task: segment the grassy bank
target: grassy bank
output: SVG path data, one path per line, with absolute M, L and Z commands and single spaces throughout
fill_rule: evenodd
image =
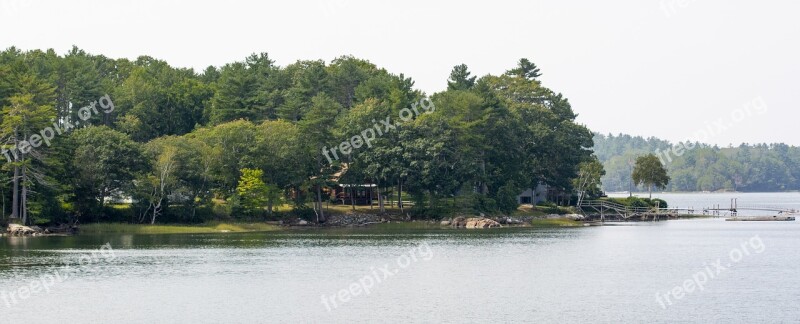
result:
M 195 225 L 157 225 L 135 224 L 107 223 L 98 223 L 81 225 L 80 232 L 90 234 L 107 234 L 111 233 L 118 234 L 171 234 L 194 233 L 213 233 L 236 232 L 255 232 L 272 231 L 280 229 L 280 226 L 262 223 L 211 223 Z

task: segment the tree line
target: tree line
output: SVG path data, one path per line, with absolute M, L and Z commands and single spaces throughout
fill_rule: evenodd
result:
M 800 148 L 781 143 L 765 144 L 750 144 L 744 143 L 737 146 L 720 147 L 699 143 L 692 145 L 683 145 L 693 149 L 686 149 L 680 157 L 673 154 L 666 156 L 662 154 L 660 158 L 666 167 L 671 181 L 664 189 L 670 191 L 723 191 L 768 192 L 800 190 Z M 631 186 L 631 161 L 635 161 L 637 156 L 670 150 L 672 146 L 669 142 L 655 138 L 645 138 L 621 134 L 616 136 L 612 135 L 594 134 L 594 149 L 598 158 L 603 162 L 606 174 L 602 179 L 604 189 L 608 191 L 627 191 Z
M 0 140 L 8 153 L 27 144 L 46 127 L 73 125 L 72 129 L 48 139 L 48 144 L 10 154 L 2 167 L 2 209 L 4 217 L 22 218 L 26 223 L 55 223 L 78 219 L 83 222 L 112 221 L 141 222 L 197 222 L 213 219 L 269 217 L 286 212 L 278 206 L 291 205 L 291 214 L 324 221 L 325 192 L 339 184 L 376 183 L 382 198 L 389 195 L 414 202 L 411 214 L 422 217 L 445 212 L 443 208 L 456 205 L 469 211 L 510 212 L 517 207 L 516 196 L 525 189 L 544 183 L 557 193 L 571 197 L 575 184 L 598 186 L 600 181 L 586 181 L 586 174 L 598 174 L 597 160 L 592 154 L 592 133 L 579 123 L 566 97 L 541 85 L 539 68 L 526 58 L 501 75 L 472 76 L 465 64 L 454 66 L 445 90 L 428 96 L 414 87 L 414 81 L 402 74 L 393 74 L 363 59 L 343 55 L 331 61 L 304 60 L 280 67 L 265 53 L 253 54 L 240 61 L 199 71 L 171 66 L 165 62 L 145 55 L 133 60 L 93 55 L 75 47 L 64 55 L 42 50 L 22 51 L 13 47 L 0 52 Z M 354 149 L 333 162 L 322 154 L 322 148 L 337 146 L 389 116 L 395 116 L 425 99 L 437 108 L 421 114 L 374 139 L 369 148 Z M 105 97 L 106 109 L 86 115 L 82 109 L 100 105 Z M 127 207 L 116 202 L 125 197 L 133 198 Z M 582 166 L 594 171 L 580 173 Z

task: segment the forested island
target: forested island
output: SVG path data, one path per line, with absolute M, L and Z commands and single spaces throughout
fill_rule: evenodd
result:
M 800 148 L 780 143 L 743 144 L 735 146 L 722 147 L 695 142 L 692 149 L 688 149 L 679 156 L 661 157 L 671 179 L 665 190 L 681 192 L 705 191 L 774 192 L 800 190 Z M 599 160 L 603 163 L 606 173 L 602 180 L 603 189 L 607 191 L 628 191 L 631 187 L 631 177 L 632 161 L 644 154 L 654 154 L 671 150 L 674 144 L 654 137 L 647 138 L 622 134 L 616 135 L 595 134 L 594 139 L 594 151 Z
M 304 60 L 280 67 L 265 53 L 254 54 L 240 61 L 199 71 L 171 66 L 166 62 L 144 55 L 132 61 L 91 54 L 76 47 L 62 56 L 51 50 L 22 51 L 12 47 L 0 53 L 0 135 L 3 145 L 2 213 L 4 221 L 19 220 L 26 224 L 47 224 L 109 222 L 140 223 L 199 223 L 214 220 L 258 220 L 294 217 L 324 224 L 330 206 L 376 201 L 376 212 L 393 207 L 413 219 L 457 214 L 510 213 L 518 208 L 520 194 L 528 188 L 546 187 L 552 201 L 569 204 L 577 187 L 598 195 L 602 168 L 593 154 L 593 132 L 575 121 L 576 116 L 565 96 L 542 85 L 538 66 L 524 58 L 499 75 L 472 76 L 466 65 L 456 65 L 447 81 L 447 90 L 429 95 L 414 88 L 414 80 L 349 55 L 330 61 Z M 338 148 L 335 159 L 329 149 Z

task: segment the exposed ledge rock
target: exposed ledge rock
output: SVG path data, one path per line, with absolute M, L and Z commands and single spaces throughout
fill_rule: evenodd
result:
M 459 228 L 461 227 L 469 229 L 476 229 L 489 228 L 502 227 L 501 224 L 491 219 L 481 217 L 475 218 L 455 217 L 450 223 L 451 226 Z
M 15 224 L 9 224 L 7 228 L 7 232 L 11 235 L 32 235 L 41 234 L 42 230 L 37 227 L 31 227 Z

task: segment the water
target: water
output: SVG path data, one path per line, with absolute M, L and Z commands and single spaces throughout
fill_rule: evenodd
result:
M 0 301 L 0 323 L 207 323 L 343 322 L 541 323 L 588 322 L 638 323 L 663 322 L 725 323 L 800 322 L 800 311 L 795 303 L 800 295 L 800 281 L 795 270 L 799 262 L 800 222 L 726 222 L 720 218 L 563 229 L 431 230 L 370 229 L 186 235 L 83 235 L 71 237 L 0 238 L 0 294 L 15 291 L 16 303 Z M 22 300 L 18 295 L 21 287 L 33 288 L 29 282 L 56 277 L 56 270 L 62 278 Z M 703 290 L 683 291 L 679 299 L 672 291 L 689 280 L 703 285 Z M 65 271 L 62 266 L 82 259 L 86 267 Z M 108 242 L 114 252 L 96 250 Z M 354 293 L 333 297 L 342 290 L 353 288 Z M 743 198 L 784 196 L 745 194 Z M 718 262 L 724 269 L 718 275 L 713 264 Z

